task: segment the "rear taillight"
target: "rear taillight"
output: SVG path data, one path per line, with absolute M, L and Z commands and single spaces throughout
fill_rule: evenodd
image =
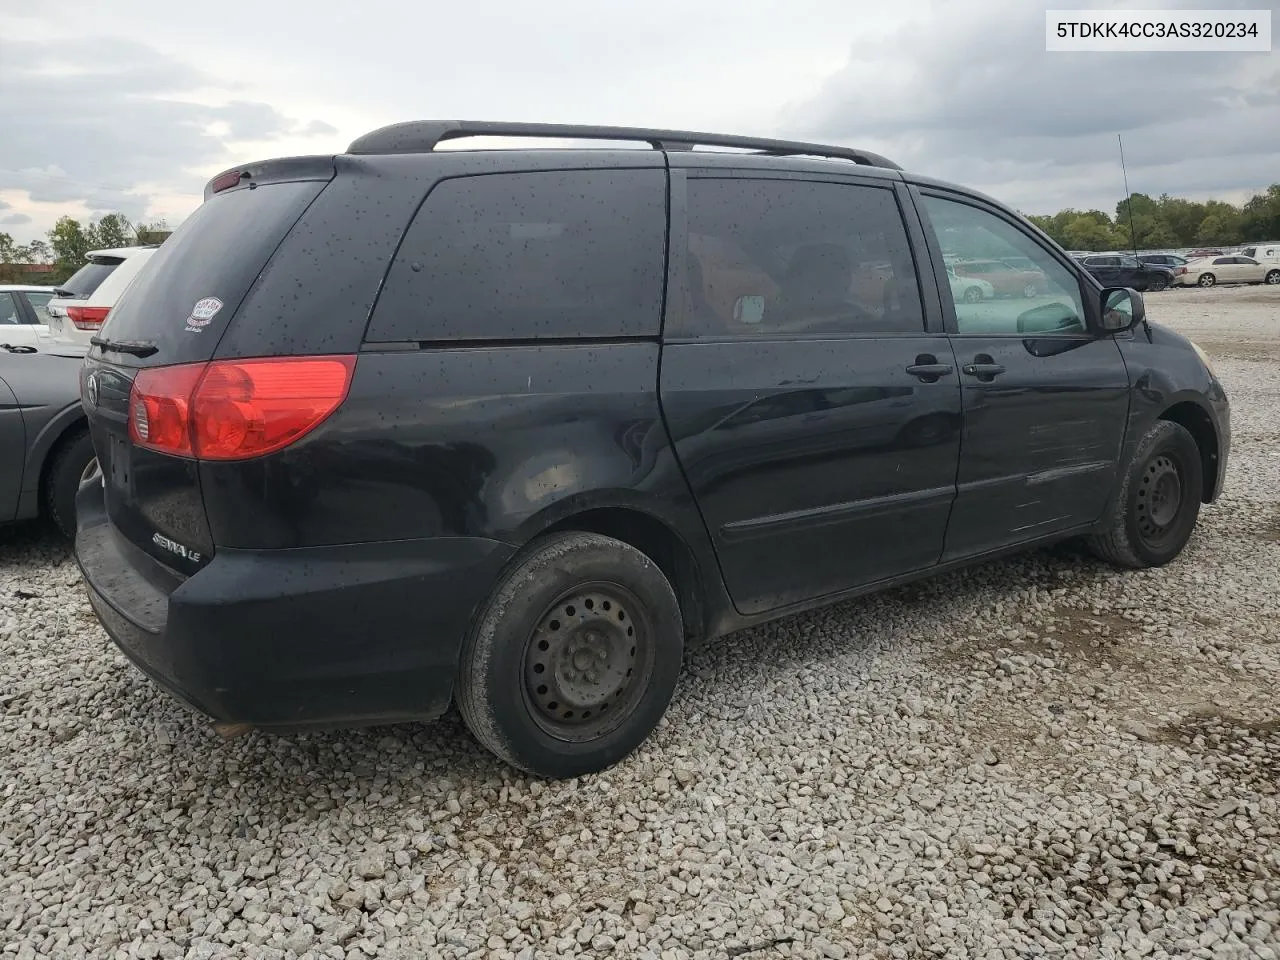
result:
M 355 367 L 355 356 L 321 356 L 230 360 L 152 368 L 141 371 L 135 378 L 130 397 L 129 436 L 139 446 L 181 456 L 213 460 L 234 460 L 252 458 L 281 449 L 308 433 L 326 419 L 345 399 Z
M 1176 269 L 1175 273 L 1179 275 L 1183 275 L 1188 272 L 1186 267 L 1180 267 Z
M 109 314 L 110 307 L 96 307 L 70 306 L 66 309 L 67 316 L 78 329 L 88 331 L 100 329 Z

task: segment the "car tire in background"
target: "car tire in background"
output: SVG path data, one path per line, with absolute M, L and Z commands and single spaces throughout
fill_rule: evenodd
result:
M 646 739 L 666 710 L 679 676 L 683 651 L 683 623 L 677 598 L 665 575 L 648 556 L 625 542 L 593 533 L 566 532 L 538 539 L 518 554 L 479 613 L 461 652 L 456 701 L 466 725 L 481 744 L 510 764 L 538 776 L 561 779 L 603 770 L 628 755 Z
M 1270 271 L 1265 275 L 1264 282 L 1269 285 L 1280 285 L 1280 269 Z
M 1207 288 L 1215 285 L 1216 281 L 1216 277 L 1210 273 L 1205 273 L 1200 275 L 1197 281 L 1197 285 Z
M 981 289 L 976 286 L 965 288 L 962 298 L 965 303 L 977 303 L 983 301 L 983 295 Z
M 1169 281 L 1164 275 L 1155 275 L 1148 284 L 1149 291 L 1164 291 L 1169 285 Z
M 1179 555 L 1189 539 L 1197 521 L 1203 493 L 1203 471 L 1199 448 L 1189 431 L 1179 424 L 1161 419 L 1143 436 L 1120 480 L 1120 487 L 1102 532 L 1088 539 L 1091 549 L 1099 557 L 1121 567 L 1142 568 L 1164 565 Z
M 1030 299 L 1035 297 L 1038 293 L 1038 289 L 1036 284 L 1029 282 L 1024 285 L 1022 293 L 1024 298 Z
M 80 484 L 96 467 L 95 455 L 87 428 L 82 426 L 74 429 L 60 439 L 45 470 L 42 495 L 45 515 L 54 528 L 66 538 L 73 539 L 76 531 L 75 500 Z

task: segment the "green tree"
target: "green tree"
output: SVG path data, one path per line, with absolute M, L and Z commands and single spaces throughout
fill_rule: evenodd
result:
M 1226 242 L 1222 239 L 1226 232 L 1226 227 L 1221 218 L 1213 213 L 1203 218 L 1195 235 L 1195 243 L 1203 245 L 1211 244 L 1215 245 Z
M 1241 217 L 1241 231 L 1247 240 L 1263 241 L 1280 239 L 1280 183 L 1270 185 L 1265 192 L 1254 196 L 1244 204 Z
M 77 220 L 68 216 L 62 216 L 48 233 L 49 241 L 59 281 L 66 279 L 84 264 L 87 252 L 94 248 L 96 239 L 92 231 L 92 224 L 88 230 Z
M 25 246 L 28 253 L 28 258 L 27 262 L 32 263 L 46 264 L 51 262 L 52 257 L 50 249 L 48 245 L 45 241 L 37 239 L 32 241 Z
M 128 219 L 121 213 L 108 213 L 90 227 L 95 246 L 105 249 L 133 246 L 137 243 L 134 228 Z
M 47 249 L 43 243 L 38 240 L 26 245 L 17 244 L 9 233 L 0 232 L 0 283 L 15 283 L 24 281 L 22 265 L 47 262 Z
M 1074 215 L 1063 229 L 1063 243 L 1069 249 L 1093 251 L 1113 249 L 1119 246 L 1116 231 L 1108 216 L 1100 211 L 1088 211 Z

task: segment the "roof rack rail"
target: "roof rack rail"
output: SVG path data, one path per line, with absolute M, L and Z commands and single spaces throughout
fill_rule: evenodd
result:
M 412 121 L 385 126 L 357 138 L 347 150 L 351 154 L 431 153 L 441 141 L 478 136 L 605 140 L 645 142 L 655 149 L 666 151 L 688 151 L 699 145 L 745 149 L 771 156 L 811 156 L 848 160 L 858 164 L 900 170 L 899 165 L 876 153 L 859 149 L 803 142 L 675 130 L 589 125 L 479 121 Z

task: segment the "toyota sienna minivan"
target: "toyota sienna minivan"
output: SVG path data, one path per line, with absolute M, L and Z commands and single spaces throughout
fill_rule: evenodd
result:
M 1154 567 L 1175 559 L 1222 486 L 1230 438 L 1228 402 L 1206 356 L 1188 340 L 1147 320 L 1139 293 L 1103 286 L 1022 216 L 972 190 L 907 173 L 881 155 L 850 148 L 663 130 L 462 122 L 410 122 L 356 139 L 345 154 L 251 162 L 214 177 L 198 210 L 156 253 L 86 355 L 82 390 L 101 473 L 80 485 L 76 550 L 94 610 L 122 651 L 160 686 L 221 723 L 277 731 L 432 719 L 455 702 L 473 735 L 501 759 L 540 776 L 566 777 L 607 768 L 639 746 L 668 707 L 686 646 L 770 619 L 1048 542 L 1078 537 L 1118 567 Z M 994 258 L 1030 264 L 1040 279 L 1025 297 L 955 297 L 947 263 Z M 436 150 L 441 142 L 478 135 L 567 139 L 561 149 Z

